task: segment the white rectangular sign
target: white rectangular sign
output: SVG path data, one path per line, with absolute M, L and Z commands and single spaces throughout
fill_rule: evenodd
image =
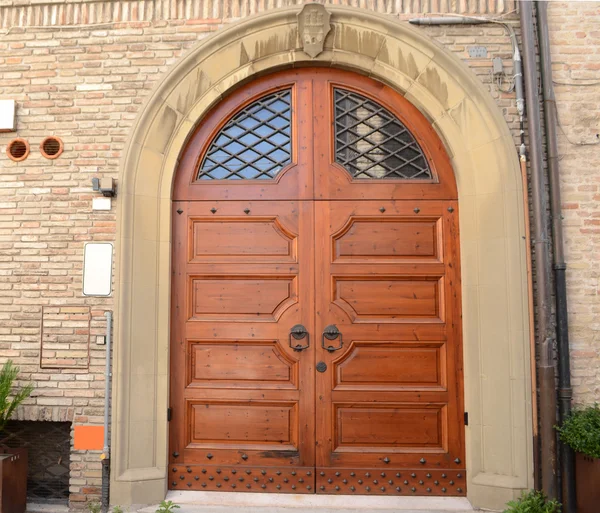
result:
M 112 263 L 113 245 L 110 243 L 86 243 L 84 251 L 83 288 L 83 295 L 88 296 L 109 296 L 111 293 L 112 277 Z
M 0 100 L 0 132 L 11 132 L 16 130 L 16 105 L 15 100 Z
M 92 210 L 110 211 L 111 209 L 111 198 L 109 197 L 96 197 L 92 199 Z

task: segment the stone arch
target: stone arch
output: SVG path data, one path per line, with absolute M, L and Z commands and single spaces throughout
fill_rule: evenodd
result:
M 503 116 L 486 89 L 462 62 L 410 25 L 369 11 L 330 5 L 332 30 L 326 38 L 324 51 L 313 59 L 302 51 L 296 21 L 300 7 L 279 9 L 243 20 L 203 41 L 170 70 L 148 98 L 132 130 L 122 159 L 119 179 L 117 253 L 116 341 L 114 351 L 114 369 L 112 431 L 112 502 L 123 504 L 158 502 L 165 497 L 167 482 L 168 427 L 167 423 L 171 234 L 171 192 L 180 152 L 199 120 L 231 89 L 256 76 L 286 67 L 318 65 L 349 69 L 388 84 L 401 93 L 429 119 L 444 142 L 455 170 L 459 193 L 462 264 L 465 402 L 469 417 L 467 438 L 468 497 L 475 506 L 499 508 L 532 484 L 533 463 L 526 255 L 523 205 L 519 163 L 513 141 Z

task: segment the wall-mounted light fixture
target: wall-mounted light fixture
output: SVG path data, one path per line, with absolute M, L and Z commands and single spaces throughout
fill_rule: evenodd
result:
M 113 178 L 92 178 L 92 187 L 94 191 L 102 193 L 103 197 L 97 197 L 92 199 L 92 210 L 99 211 L 110 211 L 112 206 L 112 199 L 116 194 L 116 186 Z
M 93 190 L 102 193 L 106 197 L 112 197 L 116 196 L 116 187 L 115 182 L 113 178 L 93 178 L 92 181 Z

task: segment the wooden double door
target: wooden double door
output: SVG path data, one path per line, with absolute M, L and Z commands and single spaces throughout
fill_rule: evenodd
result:
M 455 184 L 446 154 L 432 128 L 408 102 L 381 84 L 348 73 L 308 69 L 279 73 L 253 83 L 224 100 L 200 125 L 184 152 L 176 180 L 173 207 L 173 245 L 169 484 L 171 489 L 346 494 L 425 495 L 465 495 L 464 425 L 457 203 Z

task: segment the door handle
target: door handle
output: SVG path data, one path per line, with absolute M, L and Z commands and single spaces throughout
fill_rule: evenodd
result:
M 343 341 L 342 334 L 339 330 L 336 325 L 328 325 L 324 330 L 322 336 L 322 348 L 326 350 L 331 353 L 342 348 L 343 346 Z M 335 347 L 331 345 L 325 346 L 325 339 L 332 341 L 339 337 L 339 346 Z
M 291 328 L 289 336 L 289 345 L 295 352 L 300 352 L 309 347 L 310 343 L 310 339 L 309 334 L 305 327 L 301 324 L 297 324 Z M 299 341 L 304 339 L 306 337 L 306 345 L 303 345 L 300 343 L 293 345 L 293 341 Z

